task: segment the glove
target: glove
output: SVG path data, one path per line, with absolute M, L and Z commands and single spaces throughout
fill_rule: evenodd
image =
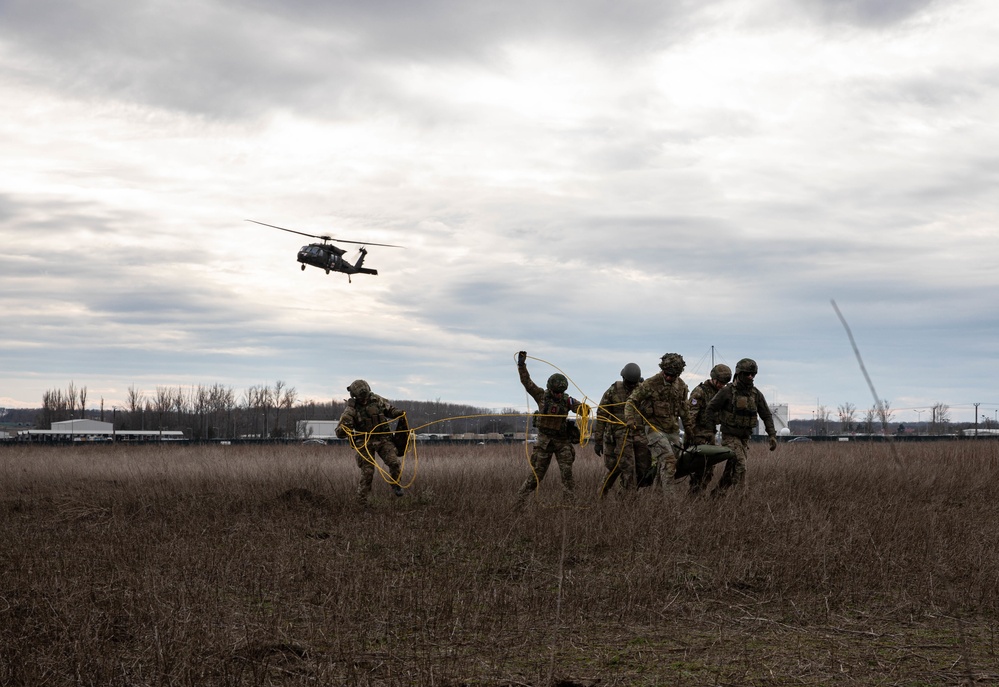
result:
M 603 453 L 603 444 L 602 439 L 598 440 L 594 439 L 593 448 L 594 452 L 597 456 L 601 456 Z
M 775 451 L 777 447 L 777 440 L 775 436 L 770 436 L 769 441 L 769 450 L 771 451 Z
M 522 366 L 526 365 L 526 361 L 527 355 L 526 351 L 520 351 L 517 355 L 517 365 Z

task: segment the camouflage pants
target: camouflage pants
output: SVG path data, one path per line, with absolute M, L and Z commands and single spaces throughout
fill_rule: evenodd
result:
M 566 439 L 556 439 L 539 432 L 537 442 L 534 446 L 530 459 L 531 472 L 518 491 L 517 496 L 518 503 L 523 504 L 530 494 L 536 490 L 546 473 L 554 456 L 559 468 L 563 490 L 563 498 L 570 499 L 574 489 L 573 464 L 575 457 L 575 452 L 572 444 Z
M 610 492 L 616 481 L 620 479 L 621 488 L 626 491 L 638 489 L 651 469 L 651 458 L 647 442 L 644 435 L 627 429 L 605 433 L 603 444 L 603 459 L 608 472 L 600 492 L 602 497 Z
M 401 466 L 395 446 L 389 436 L 373 437 L 366 444 L 357 446 L 356 462 L 361 471 L 361 475 L 357 487 L 356 496 L 358 501 L 362 503 L 366 502 L 372 490 L 372 484 L 375 471 L 374 457 L 379 455 L 387 468 L 389 473 L 394 480 L 398 480 L 401 473 Z
M 741 484 L 745 481 L 746 469 L 749 447 L 749 438 L 726 434 L 722 435 L 722 445 L 733 450 L 734 456 L 726 461 L 724 471 L 714 492 L 719 493 Z
M 680 438 L 678 433 L 666 433 L 647 428 L 646 434 L 653 464 L 657 467 L 657 480 L 660 484 L 665 495 L 669 496 L 676 492 L 674 476 L 675 477 L 677 458 L 672 445 L 680 445 Z

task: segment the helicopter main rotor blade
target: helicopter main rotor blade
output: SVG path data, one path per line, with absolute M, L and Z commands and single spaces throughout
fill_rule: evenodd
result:
M 266 226 L 284 231 L 301 235 L 308 237 L 321 239 L 328 241 L 334 240 L 329 236 L 325 236 L 309 234 L 304 232 L 289 229 L 253 220 L 247 219 L 246 221 L 259 224 L 259 225 Z
M 397 247 L 403 248 L 401 246 L 390 244 L 384 244 L 368 242 L 358 241 L 354 241 L 334 238 L 329 240 L 341 243 L 350 243 L 365 246 Z
M 349 243 L 368 246 L 393 247 L 403 247 L 392 244 L 384 244 L 368 242 L 347 240 L 335 238 L 328 235 L 314 235 L 269 224 L 249 219 L 245 221 L 251 222 L 292 233 L 314 238 L 321 239 L 325 241 L 331 241 L 343 243 Z

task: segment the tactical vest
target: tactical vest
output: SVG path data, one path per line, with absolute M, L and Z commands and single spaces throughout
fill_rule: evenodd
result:
M 570 397 L 564 393 L 556 398 L 550 392 L 546 391 L 542 402 L 539 406 L 539 410 L 534 413 L 533 426 L 542 432 L 551 436 L 557 436 L 565 433 L 565 425 L 570 406 Z
M 381 399 L 372 397 L 364 404 L 357 403 L 356 399 L 351 399 L 349 402 L 355 410 L 355 415 L 354 430 L 358 432 L 370 432 L 377 427 L 379 432 L 390 432 L 391 428 L 386 424 L 389 420 L 385 414 L 385 404 Z
M 732 401 L 722 414 L 723 431 L 734 434 L 748 434 L 757 426 L 758 416 L 757 395 L 756 390 L 753 386 L 747 390 L 740 389 L 738 385 L 732 384 Z

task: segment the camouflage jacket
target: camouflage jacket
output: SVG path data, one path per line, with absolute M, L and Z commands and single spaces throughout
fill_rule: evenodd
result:
M 708 410 L 720 421 L 723 434 L 747 439 L 757 426 L 757 417 L 763 420 L 765 430 L 768 436 L 775 437 L 776 433 L 771 412 L 766 400 L 761 391 L 753 385 L 741 385 L 736 382 L 730 382 L 717 393 L 708 405 Z
M 597 411 L 595 428 L 593 432 L 592 441 L 597 443 L 601 442 L 605 433 L 616 433 L 624 430 L 626 403 L 632 392 L 637 388 L 638 384 L 629 384 L 622 380 L 615 382 L 606 390 L 601 398 Z
M 693 427 L 687 402 L 688 388 L 685 382 L 678 376 L 673 382 L 667 383 L 661 371 L 660 372 L 641 383 L 629 397 L 625 412 L 625 419 L 629 422 L 633 421 L 640 427 L 647 422 L 656 431 L 667 433 L 677 433 L 679 429 L 678 417 L 685 429 Z
M 352 398 L 347 401 L 347 407 L 341 417 L 336 432 L 340 438 L 345 438 L 347 434 L 346 429 L 356 432 L 366 433 L 375 431 L 379 434 L 384 434 L 387 439 L 391 436 L 392 428 L 388 425 L 389 421 L 402 416 L 405 412 L 390 404 L 387 400 L 377 394 L 371 393 L 363 404 Z
M 708 404 L 718 391 L 711 379 L 701 383 L 690 392 L 688 403 L 691 419 L 693 424 L 689 437 L 695 445 L 714 444 L 717 420 L 708 410 Z
M 528 393 L 537 403 L 539 408 L 534 417 L 534 426 L 542 433 L 554 438 L 563 437 L 566 433 L 566 421 L 569 410 L 575 412 L 581 403 L 566 393 L 556 395 L 539 386 L 533 382 L 525 365 L 517 367 L 521 382 Z

